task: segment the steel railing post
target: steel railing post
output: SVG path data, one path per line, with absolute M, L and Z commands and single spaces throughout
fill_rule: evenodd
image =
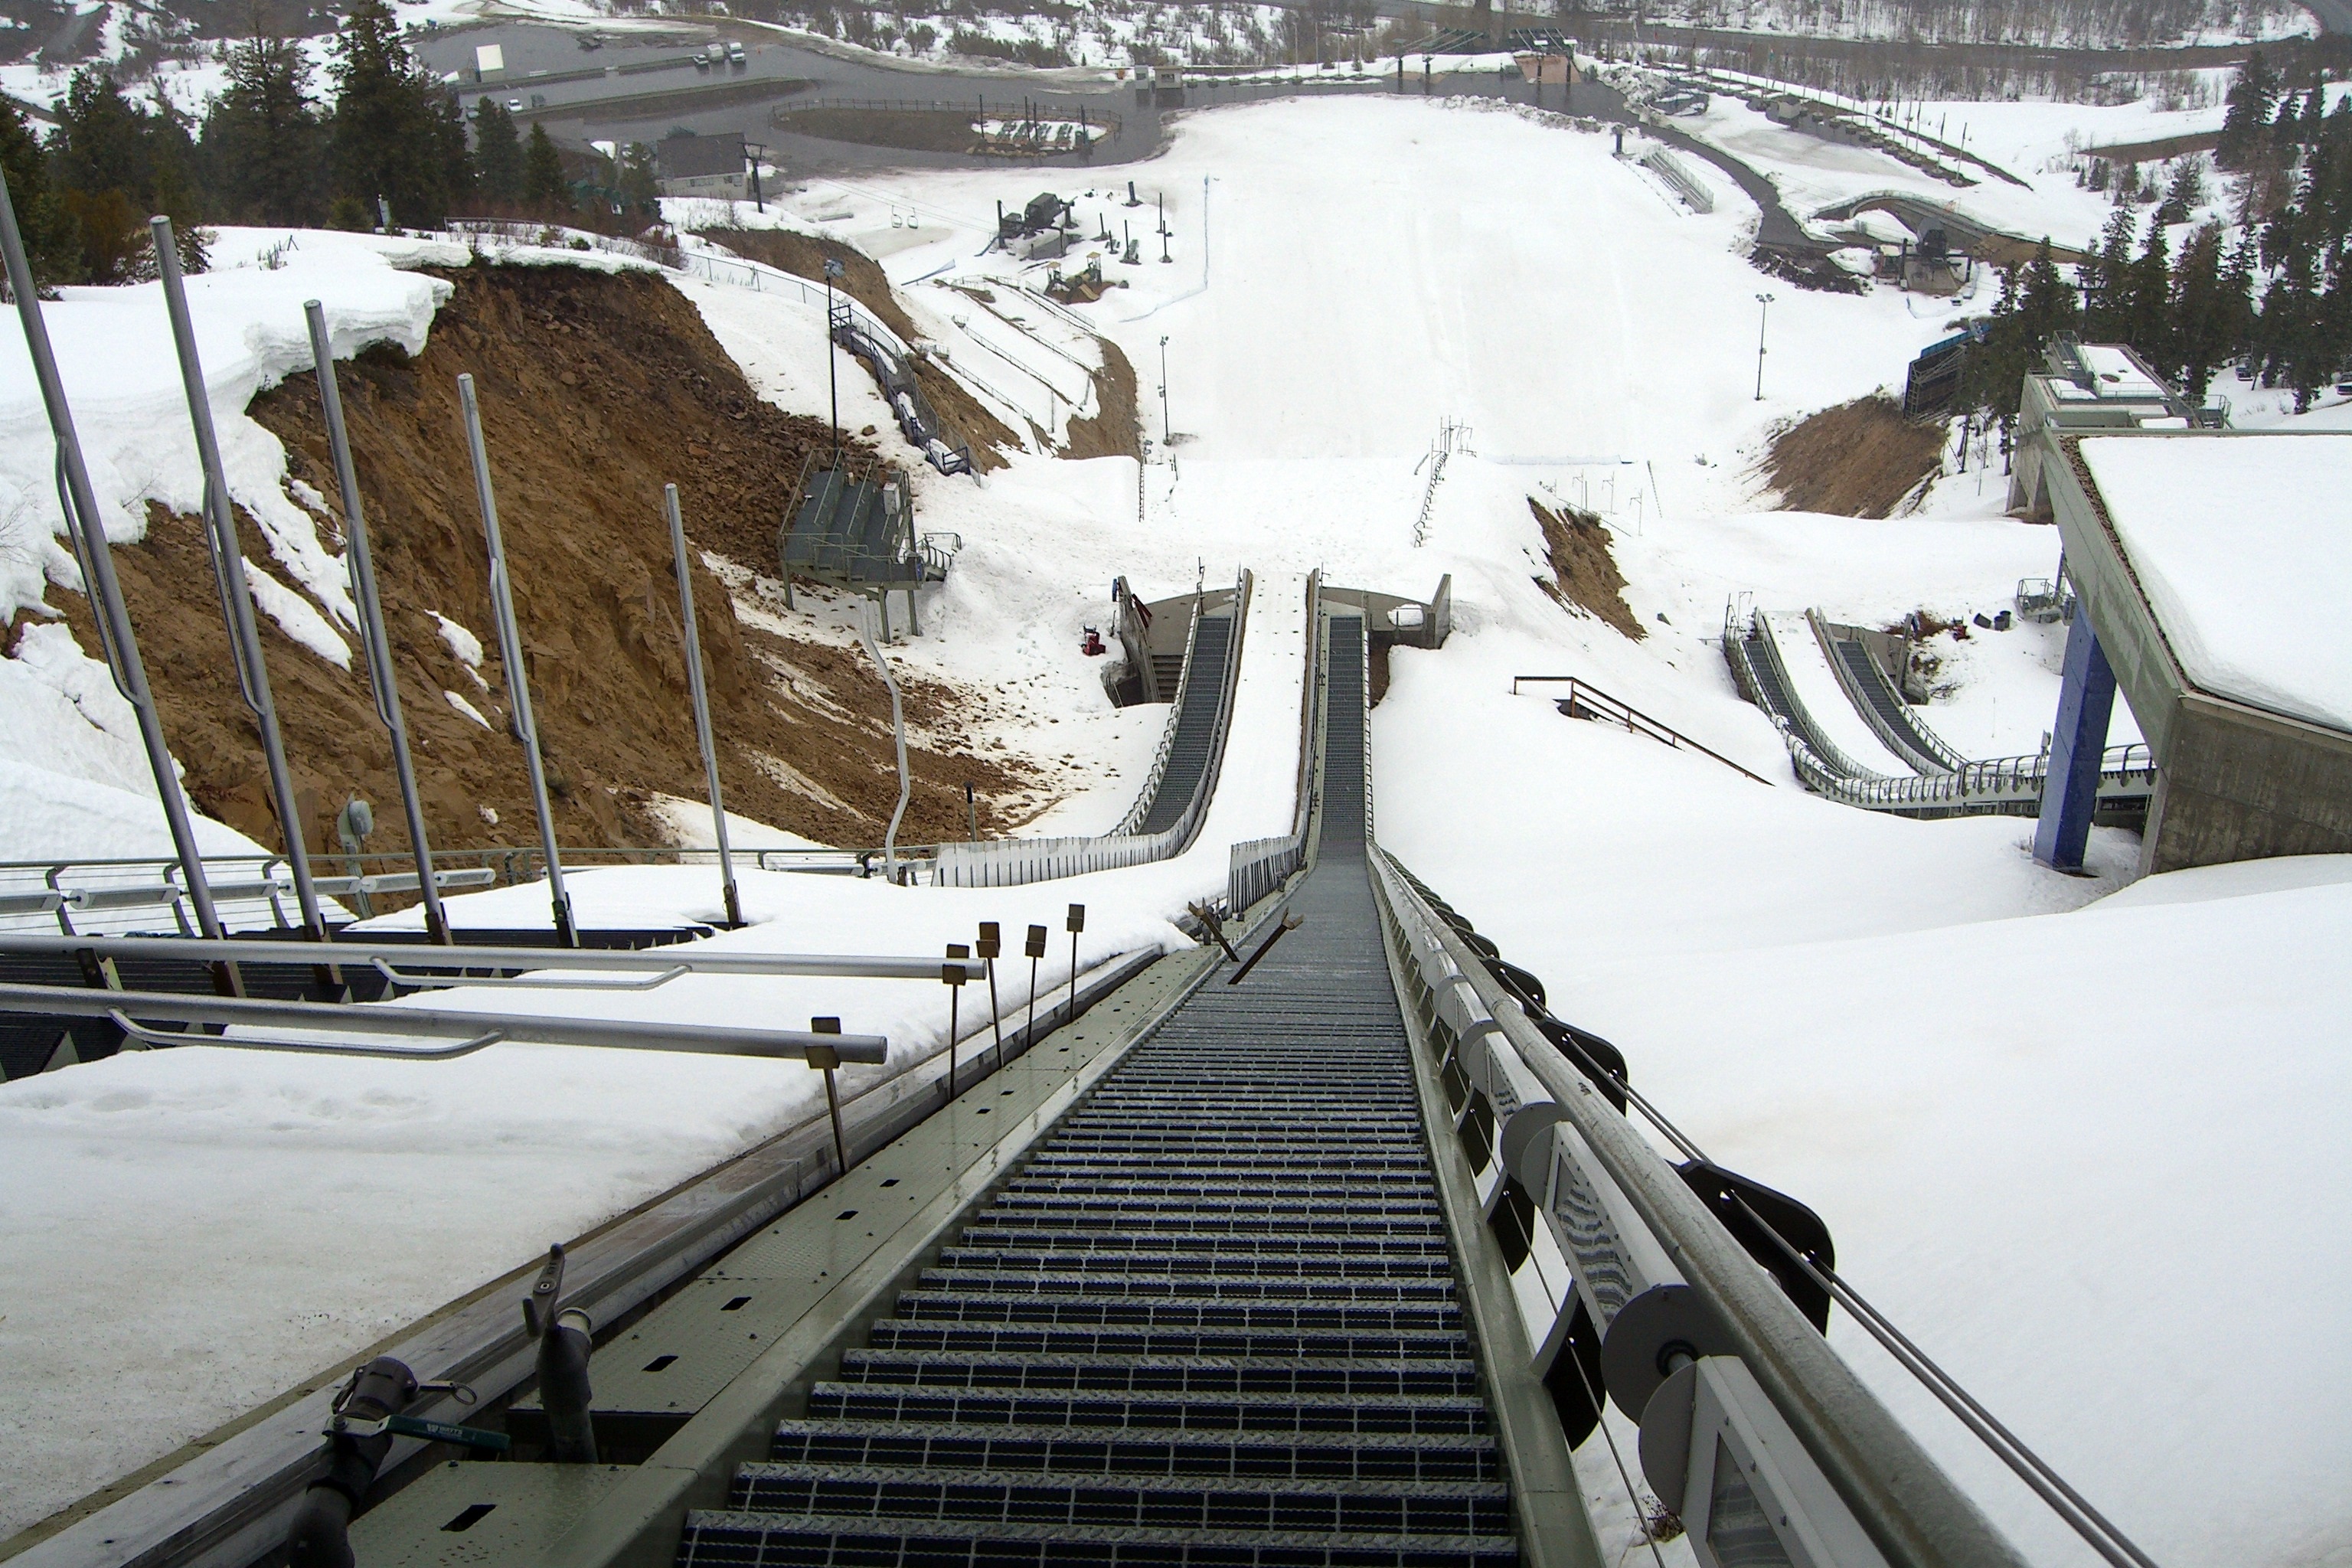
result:
M 714 825 L 726 912 L 730 926 L 743 925 L 737 884 L 732 867 L 728 826 L 714 743 L 698 626 L 677 486 L 667 484 L 663 494 L 672 545 L 681 605 L 686 667 Z
M 510 588 L 510 580 L 480 425 L 475 383 L 470 373 L 457 377 L 465 429 L 489 557 L 489 582 L 497 636 L 509 690 L 511 731 L 522 747 L 547 866 L 553 921 L 562 946 L 580 946 L 559 854 Z
M 304 828 L 287 762 L 236 527 L 235 513 L 222 461 L 169 217 L 156 216 L 149 223 L 204 479 L 204 518 L 242 699 L 256 720 L 305 928 L 313 941 L 324 940 L 325 927 L 312 880 Z
M 428 931 L 434 943 L 448 946 L 453 940 L 436 881 L 411 752 L 397 689 L 395 668 L 383 623 L 364 516 L 322 304 L 315 300 L 306 302 L 305 310 L 330 448 L 342 505 L 349 572 L 376 710 L 390 737 Z
M 56 444 L 58 496 L 68 534 L 83 572 L 101 647 L 115 684 L 138 717 L 142 738 L 166 820 L 203 932 L 215 938 L 223 933 L 204 872 L 184 796 L 178 781 L 112 563 L 110 552 L 39 304 L 37 282 L 26 257 L 12 200 L 0 181 L 0 248 Z
M 897 834 L 911 795 L 911 778 L 907 761 L 906 738 L 900 694 L 896 680 L 877 642 L 871 617 L 861 614 L 860 627 L 867 649 L 887 686 L 891 701 L 899 793 L 886 835 L 885 860 L 888 879 L 895 885 L 899 879 L 896 847 Z

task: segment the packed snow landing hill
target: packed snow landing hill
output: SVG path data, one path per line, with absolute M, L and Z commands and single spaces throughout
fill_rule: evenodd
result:
M 1138 368 L 1150 464 L 1024 453 L 981 484 L 917 473 L 923 526 L 961 531 L 966 548 L 906 663 L 1035 686 L 1060 705 L 1052 743 L 1085 766 L 1135 768 L 1136 744 L 1076 648 L 1115 572 L 1149 597 L 1257 573 L 1234 753 L 1199 849 L 1165 865 L 982 896 L 815 878 L 761 879 L 747 945 L 922 951 L 974 919 L 1047 920 L 1082 898 L 1112 947 L 1182 939 L 1167 921 L 1223 882 L 1224 845 L 1288 821 L 1302 576 L 1420 597 L 1452 575 L 1454 636 L 1440 651 L 1397 650 L 1371 733 L 1381 841 L 1549 986 L 1556 1010 L 1618 1042 L 1640 1084 L 1723 1161 L 1813 1205 L 1833 1231 L 1841 1270 L 2160 1562 L 2343 1563 L 2352 1357 L 2332 1328 L 2352 1265 L 2308 1240 L 2352 1222 L 2343 1184 L 2316 1185 L 2352 1096 L 2340 1036 L 2352 865 L 2276 861 L 2126 883 L 2137 847 L 2102 829 L 2084 879 L 2036 868 L 2022 819 L 1891 820 L 1806 795 L 1772 726 L 1737 694 L 1716 644 L 1728 599 L 1875 626 L 1918 609 L 1961 620 L 2056 567 L 2054 531 L 2011 521 L 1976 472 L 1941 481 L 1912 514 L 1881 521 L 1773 511 L 1752 472 L 1772 425 L 1889 385 L 1942 327 L 1894 294 L 1811 295 L 1758 274 L 1741 255 L 1756 216 L 1727 184 L 1700 217 L 1600 136 L 1517 111 L 1384 100 L 1263 105 L 1187 116 L 1162 158 L 1071 189 L 1085 230 L 1145 237 L 1100 301 L 1069 308 Z M 6 1521 L 26 1522 L 804 1111 L 812 1088 L 740 1063 L 562 1056 L 557 1092 L 514 1093 L 551 1053 L 502 1046 L 450 1068 L 294 1064 L 193 1050 L 121 1058 L 0 1089 L 14 1256 L 0 1328 L 0 1413 L 20 1452 L 73 1457 L 10 1479 Z M 999 290 L 1033 268 L 982 245 L 1039 181 L 992 172 L 811 184 L 791 220 L 881 253 L 911 312 L 1007 405 L 1057 431 L 1048 308 Z M 2033 752 L 2056 704 L 2058 639 L 2026 626 L 1954 647 L 1935 721 L 1982 756 Z M 2089 1553 L 1840 1314 L 1831 1338 L 2037 1563 L 2089 1562 Z M 801 413 L 824 410 L 821 313 L 682 282 L 764 395 Z M 1622 591 L 1615 625 L 1562 604 L 1565 562 L 1529 502 L 1599 512 Z M 1738 764 L 1566 718 L 1520 675 L 1579 676 Z M 824 1004 L 912 1058 L 937 1047 L 944 1002 L 878 985 Z M 708 911 L 709 873 L 583 873 L 576 894 L 614 912 Z M 238 1268 L 218 1256 L 220 1207 L 299 1160 L 310 1198 L 238 1226 Z M 1613 1556 L 1636 1542 L 1634 1517 L 1601 1444 L 1578 1456 Z M 361 1215 L 399 1203 L 364 1279 L 311 1267 Z M 813 1011 L 805 985 L 783 995 L 712 989 L 695 1006 Z M 100 1306 L 145 1331 L 67 1354 Z M 1125 804 L 1108 789 L 1055 826 L 1099 831 Z M 202 1390 L 152 1375 L 204 1347 Z M 2231 1236 L 2230 1267 L 2210 1268 L 2191 1237 Z M 860 385 L 844 418 L 890 426 Z M 983 327 L 981 293 L 1021 321 Z

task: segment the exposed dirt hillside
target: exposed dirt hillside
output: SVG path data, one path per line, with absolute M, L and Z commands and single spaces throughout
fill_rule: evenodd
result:
M 1643 640 L 1646 631 L 1622 599 L 1624 580 L 1610 552 L 1606 531 L 1597 517 L 1565 505 L 1556 512 L 1529 497 L 1528 506 L 1543 534 L 1552 577 L 1537 579 L 1538 585 L 1563 607 L 1574 607 L 1591 614 L 1634 641 Z
M 1140 459 L 1141 455 L 1137 379 L 1130 363 L 1117 344 L 1105 338 L 1099 340 L 1104 365 L 1095 378 L 1098 399 L 1098 415 L 1089 418 L 1070 418 L 1066 427 L 1066 456 L 1073 458 L 1123 457 Z
M 381 347 L 341 367 L 341 380 L 402 688 L 436 843 L 453 847 L 529 842 L 534 831 L 520 751 L 504 731 L 505 684 L 493 635 L 483 537 L 459 421 L 455 375 L 476 375 L 537 715 L 565 844 L 662 844 L 644 805 L 649 791 L 702 798 L 701 771 L 687 691 L 661 484 L 678 482 L 691 545 L 772 574 L 774 527 L 803 454 L 827 440 L 822 422 L 788 416 L 757 399 L 685 299 L 656 277 L 486 267 L 451 275 L 457 288 L 415 361 Z M 884 689 L 862 651 L 742 626 L 720 581 L 698 563 L 695 591 L 730 808 L 827 842 L 877 844 L 897 794 Z M 195 520 L 157 513 L 147 542 L 115 553 L 173 745 L 201 805 L 267 843 L 278 842 L 252 727 L 237 700 L 209 570 Z M 348 674 L 292 642 L 263 616 L 265 647 L 314 847 L 331 841 L 333 813 L 354 792 L 374 802 L 382 823 L 371 848 L 403 847 L 389 751 L 358 666 Z M 982 698 L 903 675 L 917 788 L 900 837 L 909 842 L 963 836 L 963 784 L 982 793 L 983 826 L 1005 820 L 993 803 L 1021 793 L 1024 780 L 971 754 L 960 726 L 985 712 Z M 307 374 L 257 399 L 251 413 L 288 444 L 291 477 L 334 495 L 314 380 Z M 479 680 L 450 652 L 434 612 L 462 624 L 485 646 Z M 84 600 L 58 595 L 85 648 L 96 647 Z M 269 560 L 258 531 L 244 519 L 249 560 Z M 443 692 L 457 691 L 499 730 L 463 715 Z
M 1941 464 L 1946 431 L 1940 420 L 1908 421 L 1894 400 L 1881 393 L 1812 414 L 1776 437 L 1762 467 L 1765 477 L 1780 496 L 1781 509 L 1866 518 L 1885 518 Z

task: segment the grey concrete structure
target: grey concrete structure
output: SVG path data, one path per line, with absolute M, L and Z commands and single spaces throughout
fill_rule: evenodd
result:
M 2227 695 L 2200 689 L 2185 672 L 2078 447 L 2082 437 L 2063 423 L 2050 420 L 2035 430 L 2026 445 L 2034 457 L 2034 489 L 2060 531 L 2067 573 L 2123 692 L 2158 763 L 2158 781 L 2144 833 L 2142 873 L 2268 857 L 2352 851 L 2352 732 L 2272 710 Z M 2221 443 L 2249 438 L 2231 432 L 2142 426 L 2145 439 Z M 2341 657 L 2334 648 L 2314 647 L 2314 659 Z M 2315 435 L 2289 439 L 2341 440 L 2340 437 Z
M 2045 456 L 2056 448 L 2038 437 L 2046 433 L 2126 433 L 2145 429 L 2188 429 L 2210 420 L 2173 390 L 2126 346 L 2082 345 L 2063 336 L 2048 351 L 2049 371 L 2024 378 L 2007 506 L 2011 514 L 2042 522 L 2052 521 L 2049 488 L 2044 470 Z

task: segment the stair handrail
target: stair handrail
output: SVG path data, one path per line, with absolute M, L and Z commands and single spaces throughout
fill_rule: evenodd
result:
M 1570 688 L 1567 701 L 1573 706 L 1581 698 L 1597 699 L 1601 711 L 1631 731 L 1678 749 L 1688 748 L 1718 762 L 1755 782 L 1769 786 L 1772 782 L 1632 706 L 1579 677 L 1525 675 L 1513 677 L 1512 692 L 1517 695 L 1521 683 L 1564 683 Z

